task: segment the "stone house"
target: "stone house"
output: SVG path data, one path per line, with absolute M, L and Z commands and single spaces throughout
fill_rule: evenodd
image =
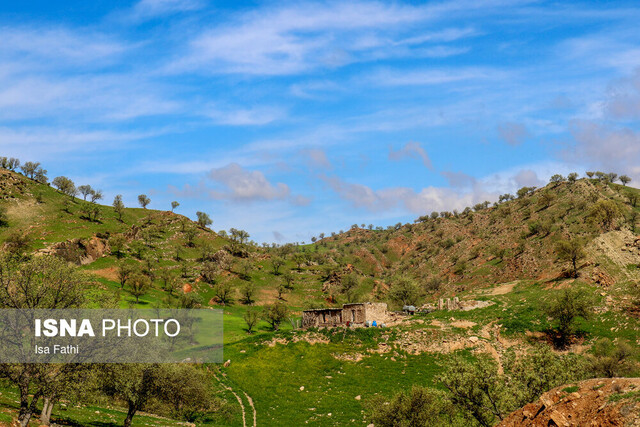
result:
M 302 328 L 317 327 L 356 326 L 365 326 L 366 323 L 376 321 L 377 324 L 385 323 L 388 319 L 387 304 L 366 302 L 367 303 L 358 303 L 344 304 L 342 308 L 328 308 L 307 310 L 303 311 L 302 320 Z

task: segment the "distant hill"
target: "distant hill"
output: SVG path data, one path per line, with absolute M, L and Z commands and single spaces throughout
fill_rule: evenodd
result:
M 586 256 L 578 261 L 578 276 L 588 282 L 609 284 L 613 281 L 635 279 L 639 278 L 637 268 L 640 245 L 634 233 L 640 206 L 631 206 L 640 193 L 638 189 L 587 179 L 580 179 L 573 183 L 565 182 L 551 184 L 522 196 L 491 207 L 480 204 L 464 213 L 445 212 L 435 218 L 429 216 L 421 217 L 416 223 L 397 226 L 383 231 L 354 228 L 344 233 L 323 239 L 318 244 L 337 256 L 347 254 L 348 261 L 361 271 L 385 279 L 390 279 L 395 275 L 411 275 L 423 283 L 436 282 L 438 290 L 453 292 L 520 279 L 530 279 L 546 281 L 571 276 L 571 262 L 559 260 L 556 248 L 558 241 L 578 239 L 583 243 Z M 603 209 L 614 209 L 607 213 L 612 218 L 602 218 Z

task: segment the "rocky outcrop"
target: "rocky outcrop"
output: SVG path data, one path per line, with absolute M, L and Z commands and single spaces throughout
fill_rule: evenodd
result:
M 538 401 L 528 404 L 511 414 L 498 425 L 498 427 L 532 426 L 556 426 L 560 427 L 587 426 L 623 426 L 627 427 L 640 426 L 640 378 L 608 378 L 606 379 L 593 379 L 558 387 L 542 395 Z
M 80 265 L 86 265 L 110 253 L 110 248 L 106 239 L 99 238 L 95 236 L 89 239 L 73 239 L 62 242 L 56 243 L 47 248 L 39 250 L 39 254 L 48 254 L 58 256 L 70 262 Z

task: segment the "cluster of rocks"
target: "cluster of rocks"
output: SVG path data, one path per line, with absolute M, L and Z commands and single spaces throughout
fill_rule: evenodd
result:
M 90 239 L 73 239 L 53 244 L 47 248 L 39 250 L 38 254 L 45 254 L 59 256 L 67 261 L 82 265 L 88 264 L 110 253 L 110 248 L 107 240 L 95 236 Z

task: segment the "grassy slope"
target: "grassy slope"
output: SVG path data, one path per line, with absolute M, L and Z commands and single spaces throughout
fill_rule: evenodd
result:
M 425 333 L 429 342 L 439 344 L 480 335 L 480 344 L 487 343 L 500 351 L 505 350 L 495 334 L 481 335 L 495 324 L 502 325 L 500 333 L 526 347 L 537 339 L 524 333 L 543 331 L 549 326 L 541 310 L 545 298 L 565 281 L 553 281 L 562 267 L 554 263 L 552 241 L 569 231 L 591 237 L 597 234 L 586 221 L 586 200 L 592 194 L 620 199 L 616 192 L 582 180 L 577 191 L 565 184 L 553 189 L 557 197 L 549 207 L 538 206 L 539 191 L 526 203 L 517 201 L 473 214 L 473 219 L 455 218 L 407 226 L 391 231 L 352 231 L 301 249 L 326 254 L 339 266 L 351 263 L 363 274 L 362 294 L 371 293 L 374 279 L 387 280 L 397 271 L 409 271 L 416 277 L 425 279 L 439 273 L 451 283 L 431 296 L 432 301 L 439 296 L 456 294 L 462 298 L 489 299 L 497 303 L 490 307 L 468 312 L 435 312 L 387 332 L 369 331 L 349 334 L 335 333 L 329 343 L 293 342 L 295 336 L 306 336 L 285 324 L 280 332 L 270 332 L 265 322 L 260 323 L 256 334 L 247 336 L 242 318 L 246 308 L 237 302 L 225 308 L 225 359 L 233 360 L 229 368 L 217 367 L 224 383 L 238 392 L 248 409 L 248 402 L 242 390 L 254 399 L 260 425 L 306 424 L 328 425 L 363 424 L 364 403 L 375 394 L 389 395 L 415 384 L 429 385 L 438 368 L 437 361 L 445 357 L 441 351 L 410 354 L 402 334 Z M 1 232 L 0 239 L 17 228 L 37 236 L 33 244 L 34 249 L 72 238 L 87 238 L 99 233 L 122 233 L 136 226 L 150 231 L 151 237 L 145 250 L 184 282 L 192 284 L 206 306 L 214 296 L 213 286 L 197 280 L 200 250 L 186 247 L 181 216 L 156 211 L 128 208 L 121 223 L 109 206 L 102 206 L 101 222 L 91 222 L 78 216 L 80 200 L 73 203 L 68 214 L 64 211 L 63 196 L 50 187 L 39 185 L 17 174 L 10 175 L 23 183 L 6 191 L 10 227 Z M 96 279 L 90 293 L 96 305 L 107 295 L 120 294 L 120 307 L 135 305 L 135 300 L 126 290 L 122 290 L 112 274 L 119 262 L 141 264 L 130 249 L 119 259 L 112 254 L 82 267 Z M 269 255 L 259 250 L 250 250 L 254 268 L 246 281 L 239 272 L 239 259 L 230 273 L 222 275 L 217 281 L 229 282 L 237 289 L 249 281 L 256 286 L 258 304 L 275 301 L 275 283 L 283 279 L 271 273 Z M 608 309 L 583 326 L 586 347 L 599 337 L 638 339 L 638 322 L 615 310 Z M 309 300 L 324 301 L 320 268 L 314 265 L 305 265 L 296 275 L 296 289 L 285 295 L 288 304 L 298 313 Z M 156 280 L 152 289 L 140 299 L 139 308 L 174 303 Z M 525 279 L 503 296 L 479 294 L 478 287 L 486 288 L 515 278 Z M 53 414 L 81 424 L 87 424 L 93 408 L 60 411 L 57 407 Z M 552 217 L 554 226 L 548 236 L 524 235 L 530 221 L 549 221 Z M 233 407 L 233 419 L 213 422 L 241 426 L 239 406 L 231 393 L 220 390 Z M 210 242 L 214 249 L 222 248 L 228 241 L 201 229 L 197 240 Z M 187 277 L 181 277 L 175 255 L 177 247 L 189 266 Z M 623 296 L 625 283 L 621 281 L 606 292 L 615 297 Z M 585 290 L 604 302 L 600 287 L 583 285 Z M 454 264 L 461 259 L 467 262 L 462 274 L 453 273 Z M 518 241 L 525 241 L 525 250 L 521 256 L 512 256 Z M 451 326 L 457 320 L 472 321 L 475 326 L 464 328 Z M 507 255 L 500 259 L 494 256 L 496 246 L 507 248 Z M 295 264 L 289 258 L 282 270 L 294 270 Z M 378 353 L 380 343 L 388 343 L 389 351 Z M 99 422 L 110 423 L 112 417 L 100 414 Z M 5 388 L 2 395 L 10 401 L 13 391 Z M 360 361 L 346 360 L 345 356 L 364 356 Z M 455 243 L 450 246 L 441 243 L 449 237 Z M 267 346 L 276 337 L 281 343 Z M 136 421 L 141 425 L 147 422 L 141 417 Z M 35 194 L 40 194 L 41 203 L 36 202 Z M 1 404 L 11 409 L 11 402 Z M 444 326 L 432 326 L 432 321 Z

